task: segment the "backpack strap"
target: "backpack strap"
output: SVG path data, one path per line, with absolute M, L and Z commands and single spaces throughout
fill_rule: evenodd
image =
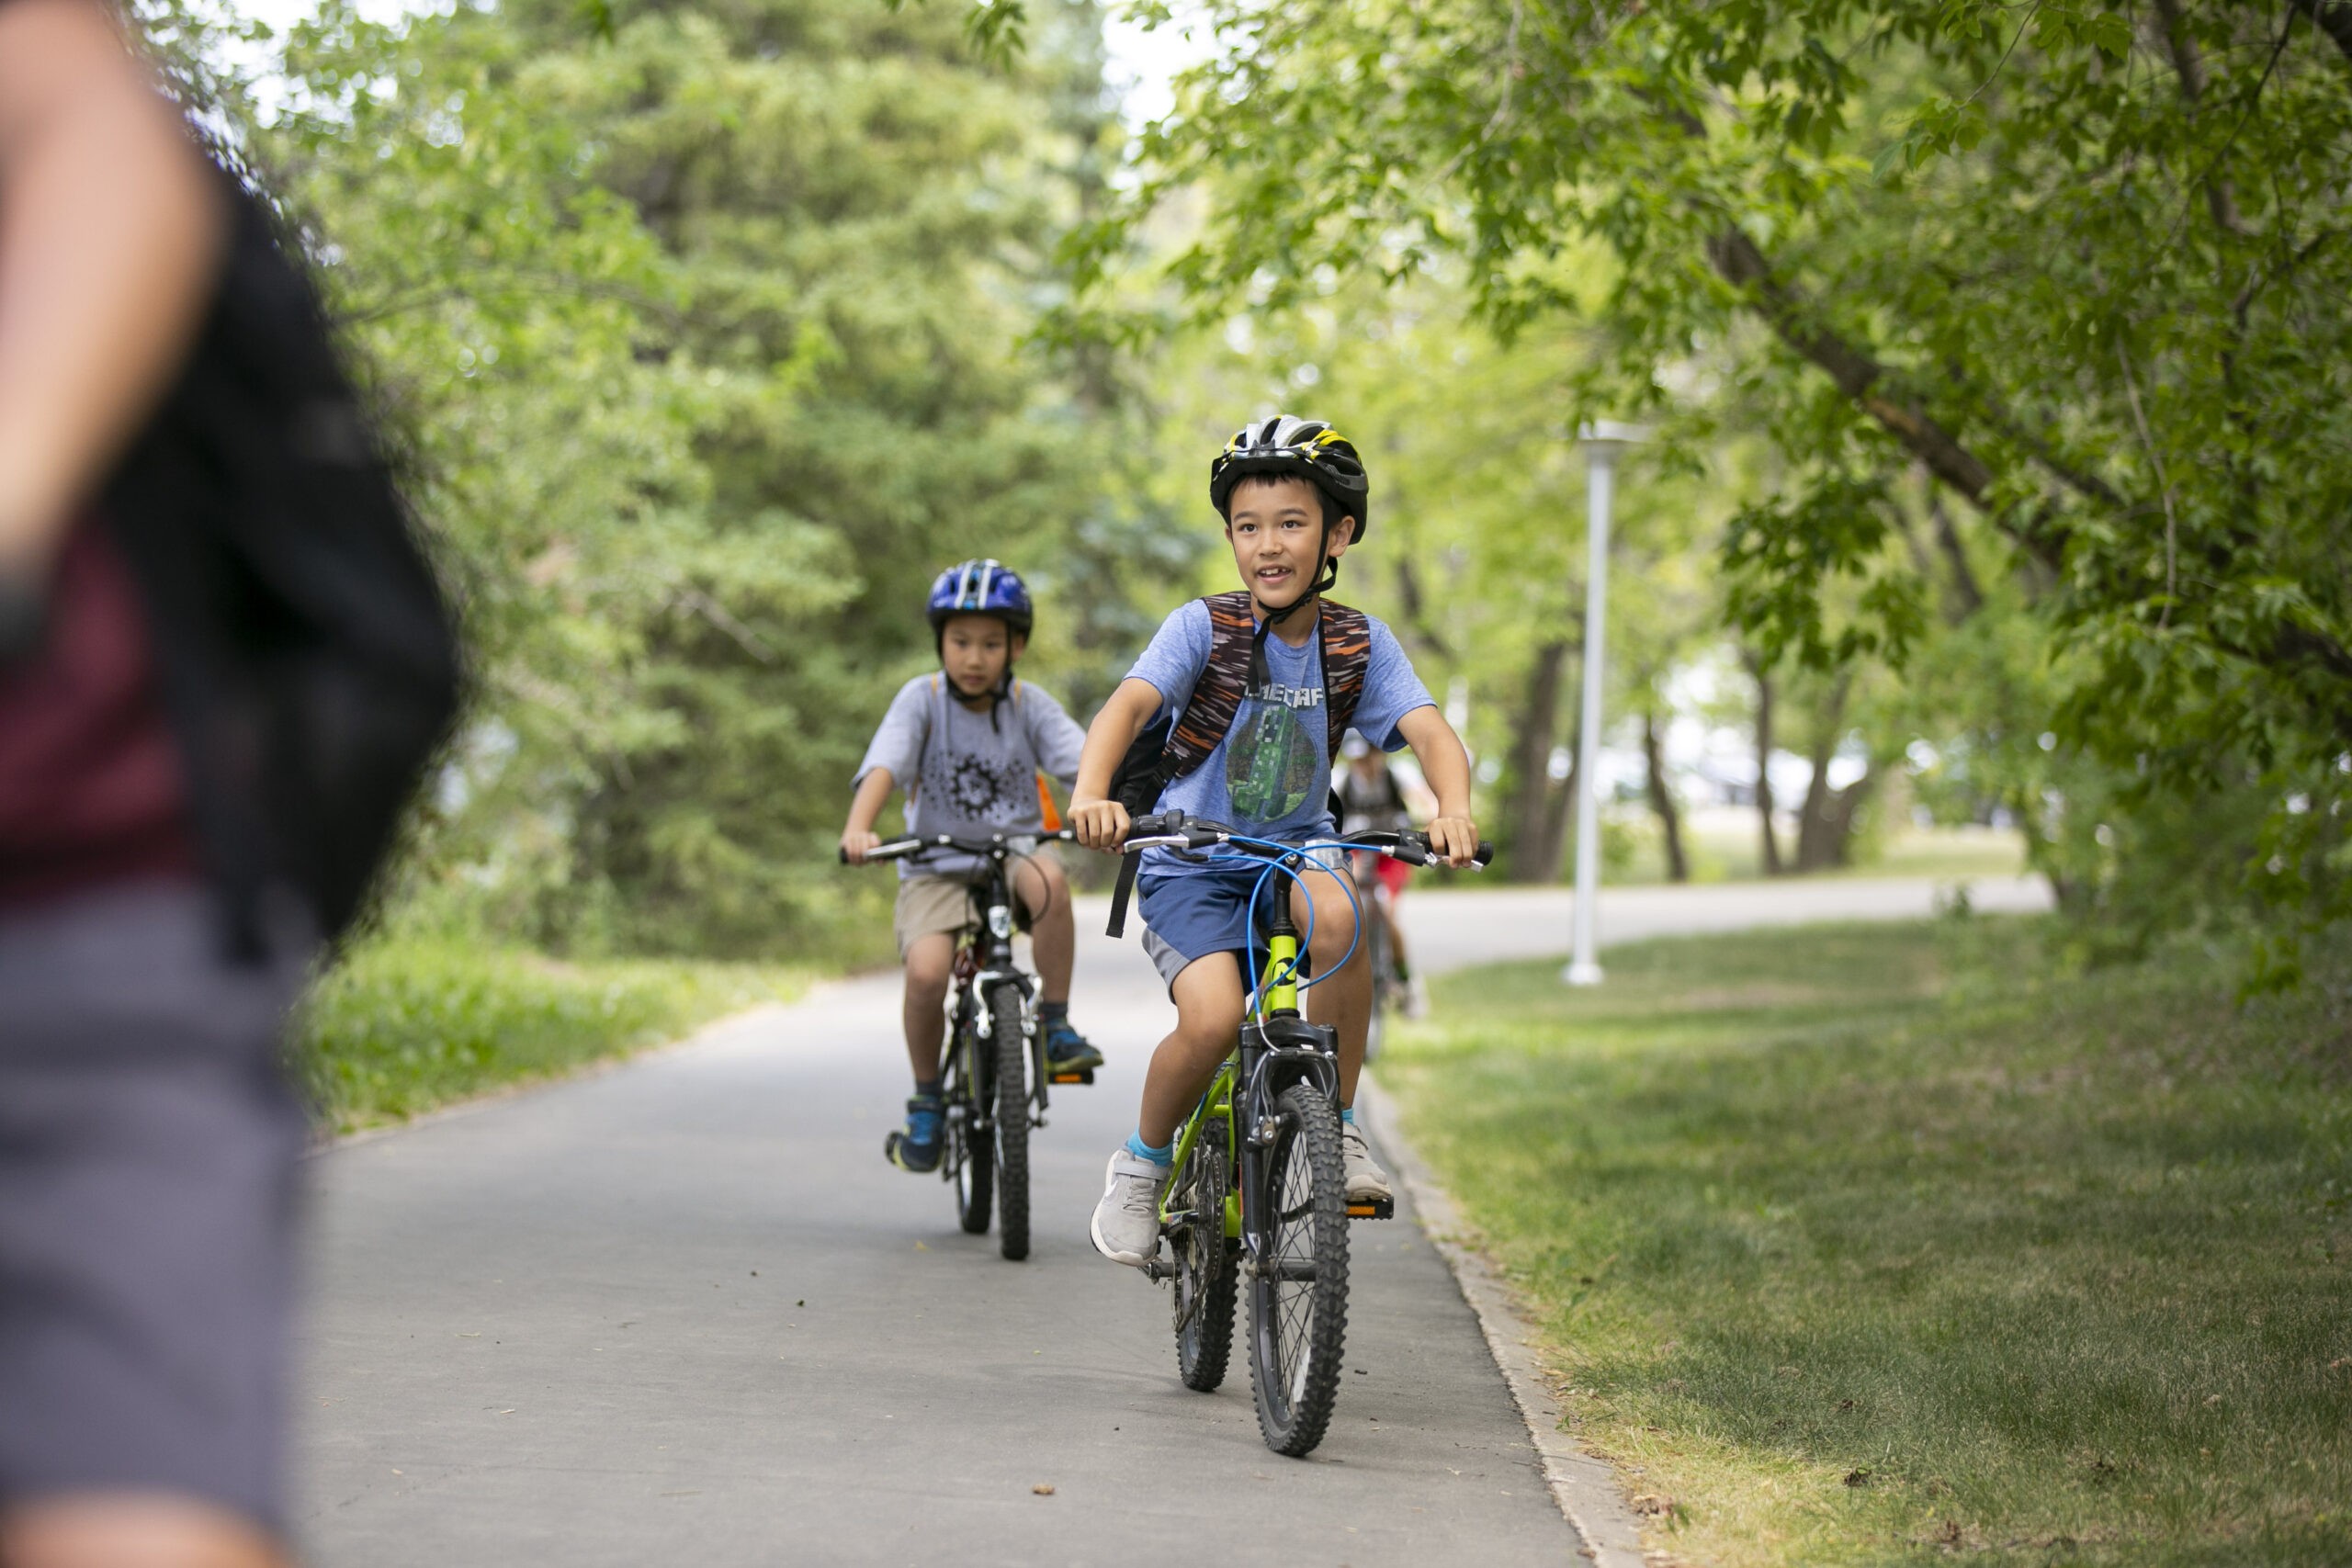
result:
M 1328 601 L 1321 606 L 1321 636 L 1327 715 L 1327 744 L 1330 758 L 1336 763 L 1345 731 L 1350 728 L 1363 695 L 1368 675 L 1371 644 L 1371 619 L 1360 610 Z
M 1164 780 L 1185 776 L 1204 764 L 1230 729 L 1249 688 L 1257 628 L 1250 594 L 1245 590 L 1211 595 L 1203 600 L 1211 619 L 1212 643 L 1209 657 L 1180 718 L 1172 726 L 1163 755 Z

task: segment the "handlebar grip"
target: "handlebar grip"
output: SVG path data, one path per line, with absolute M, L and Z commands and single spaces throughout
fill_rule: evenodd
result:
M 1495 855 L 1495 847 L 1491 840 L 1481 840 L 1473 857 L 1475 863 L 1482 867 L 1490 864 Z
M 839 863 L 845 864 L 851 863 L 845 848 L 837 846 L 837 856 Z

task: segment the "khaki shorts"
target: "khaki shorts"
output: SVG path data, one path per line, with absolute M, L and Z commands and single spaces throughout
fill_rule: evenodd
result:
M 957 933 L 978 923 L 980 915 L 973 901 L 977 882 L 960 877 L 939 875 L 917 875 L 900 881 L 894 911 L 894 931 L 902 961 L 915 941 L 933 933 Z M 1026 931 L 1035 914 L 1021 896 L 1016 883 L 1014 897 L 1016 916 L 1021 930 Z M 1040 848 L 1039 857 L 1050 854 L 1050 849 Z

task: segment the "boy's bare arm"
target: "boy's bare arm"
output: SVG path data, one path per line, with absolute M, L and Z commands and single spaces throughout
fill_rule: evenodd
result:
M 1111 781 L 1123 757 L 1162 705 L 1161 694 L 1148 682 L 1132 676 L 1122 682 L 1089 726 L 1072 795 L 1070 825 L 1081 845 L 1107 852 L 1116 850 L 1125 838 L 1129 823 L 1128 814 L 1118 802 L 1106 798 Z
M 855 792 L 840 845 L 850 863 L 863 863 L 867 854 L 881 841 L 873 827 L 896 784 L 888 768 L 876 767 L 861 781 Z
M 1438 803 L 1438 812 L 1426 829 L 1432 848 L 1455 867 L 1470 864 L 1480 840 L 1471 812 L 1471 768 L 1464 746 L 1439 709 L 1432 705 L 1417 708 L 1399 721 L 1398 731 L 1412 750 Z

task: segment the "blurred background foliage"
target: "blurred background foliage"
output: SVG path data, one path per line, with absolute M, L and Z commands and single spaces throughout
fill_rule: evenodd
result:
M 2004 6 L 1975 0 L 1732 0 L 1671 8 L 1509 0 L 1225 0 L 1121 13 L 1130 47 L 1185 59 L 1165 112 L 1124 111 L 1096 5 L 791 0 L 453 6 L 372 22 L 341 0 L 275 33 L 212 0 L 142 0 L 144 28 L 204 123 L 297 225 L 395 439 L 475 638 L 475 703 L 387 908 L 396 924 L 488 932 L 563 954 L 876 955 L 882 879 L 838 874 L 830 854 L 853 764 L 891 688 L 930 659 L 918 601 L 932 573 L 969 554 L 1013 561 L 1040 591 L 1040 634 L 1024 667 L 1085 716 L 1177 598 L 1223 582 L 1203 469 L 1235 424 L 1279 407 L 1335 417 L 1367 452 L 1378 510 L 1340 593 L 1391 620 L 1478 753 L 1482 811 L 1521 880 L 1564 875 L 1585 591 L 1580 420 L 1644 417 L 1658 431 L 1623 473 L 1609 640 L 1614 853 L 1636 875 L 1816 873 L 1871 863 L 1923 821 L 2012 827 L 2059 891 L 2082 956 L 2131 953 L 2183 923 L 2253 933 L 2256 980 L 2291 981 L 2300 936 L 2346 913 L 2352 647 L 2343 525 L 2352 492 L 2352 263 L 2342 172 L 2352 165 L 2352 8 L 2344 1 Z

